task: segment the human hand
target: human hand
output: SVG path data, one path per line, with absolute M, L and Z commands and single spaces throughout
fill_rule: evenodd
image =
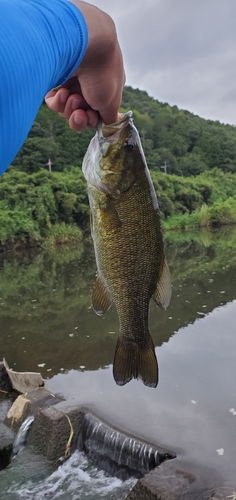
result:
M 87 22 L 89 39 L 86 53 L 82 62 L 71 78 L 62 86 L 57 89 L 51 91 L 46 95 L 45 100 L 49 108 L 57 112 L 63 117 L 68 119 L 70 127 L 76 131 L 80 131 L 88 127 L 96 127 L 100 116 L 106 125 L 117 121 L 118 117 L 118 110 L 120 106 L 122 97 L 122 92 L 125 81 L 125 76 L 122 56 L 118 41 L 114 24 L 111 18 L 99 9 L 89 4 L 75 0 L 71 0 L 82 12 Z

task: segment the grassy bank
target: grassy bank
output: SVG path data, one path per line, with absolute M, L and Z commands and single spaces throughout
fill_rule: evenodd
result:
M 52 226 L 42 236 L 36 231 L 30 232 L 32 226 L 31 221 L 24 221 L 22 225 L 17 227 L 15 231 L 17 233 L 15 237 L 13 232 L 17 216 L 12 225 L 9 225 L 10 231 L 6 231 L 4 233 L 0 243 L 0 253 L 9 250 L 19 250 L 25 248 L 41 247 L 47 250 L 51 250 L 59 245 L 74 245 L 82 242 L 84 238 L 83 231 L 74 225 L 67 225 L 64 223 L 59 223 Z M 9 220 L 12 224 L 12 219 L 10 216 Z M 7 237 L 10 232 L 11 237 Z M 1 216 L 0 218 L 0 225 L 1 223 Z
M 182 213 L 171 215 L 165 220 L 163 221 L 162 225 L 164 230 L 191 229 L 204 227 L 211 228 L 213 227 L 231 224 L 236 224 L 236 197 L 231 197 L 225 201 L 219 201 L 210 206 L 204 204 L 198 209 L 191 213 L 180 214 Z

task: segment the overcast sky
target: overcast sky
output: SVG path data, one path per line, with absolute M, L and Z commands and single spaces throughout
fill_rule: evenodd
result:
M 157 99 L 190 111 L 202 117 L 236 125 L 236 0 L 94 0 L 90 2 L 109 13 L 115 21 L 120 42 L 124 57 L 128 85 L 147 91 L 149 95 Z

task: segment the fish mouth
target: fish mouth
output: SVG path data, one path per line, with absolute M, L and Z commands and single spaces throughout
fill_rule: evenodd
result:
M 106 125 L 101 121 L 99 122 L 98 127 L 98 136 L 99 140 L 102 140 L 103 138 L 107 138 L 111 137 L 120 132 L 130 121 L 132 117 L 132 111 L 128 111 L 128 112 L 123 114 L 119 113 L 119 115 L 118 115 L 120 119 L 116 122 L 108 125 Z

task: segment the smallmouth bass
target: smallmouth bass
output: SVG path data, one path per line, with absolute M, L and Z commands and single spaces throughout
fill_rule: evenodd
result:
M 82 169 L 88 184 L 88 192 L 91 214 L 91 232 L 94 244 L 97 269 L 97 278 L 92 291 L 92 305 L 97 314 L 102 315 L 114 302 L 119 316 L 120 328 L 113 364 L 113 375 L 117 385 L 124 385 L 133 378 L 142 380 L 144 384 L 150 387 L 156 387 L 158 382 L 158 366 L 152 339 L 148 329 L 148 319 L 149 305 L 151 297 L 162 310 L 168 307 L 171 296 L 171 288 L 170 275 L 165 256 L 157 197 L 149 173 L 138 132 L 133 123 L 131 110 L 116 123 L 109 125 L 99 124 L 96 135 L 91 141 L 83 161 Z

